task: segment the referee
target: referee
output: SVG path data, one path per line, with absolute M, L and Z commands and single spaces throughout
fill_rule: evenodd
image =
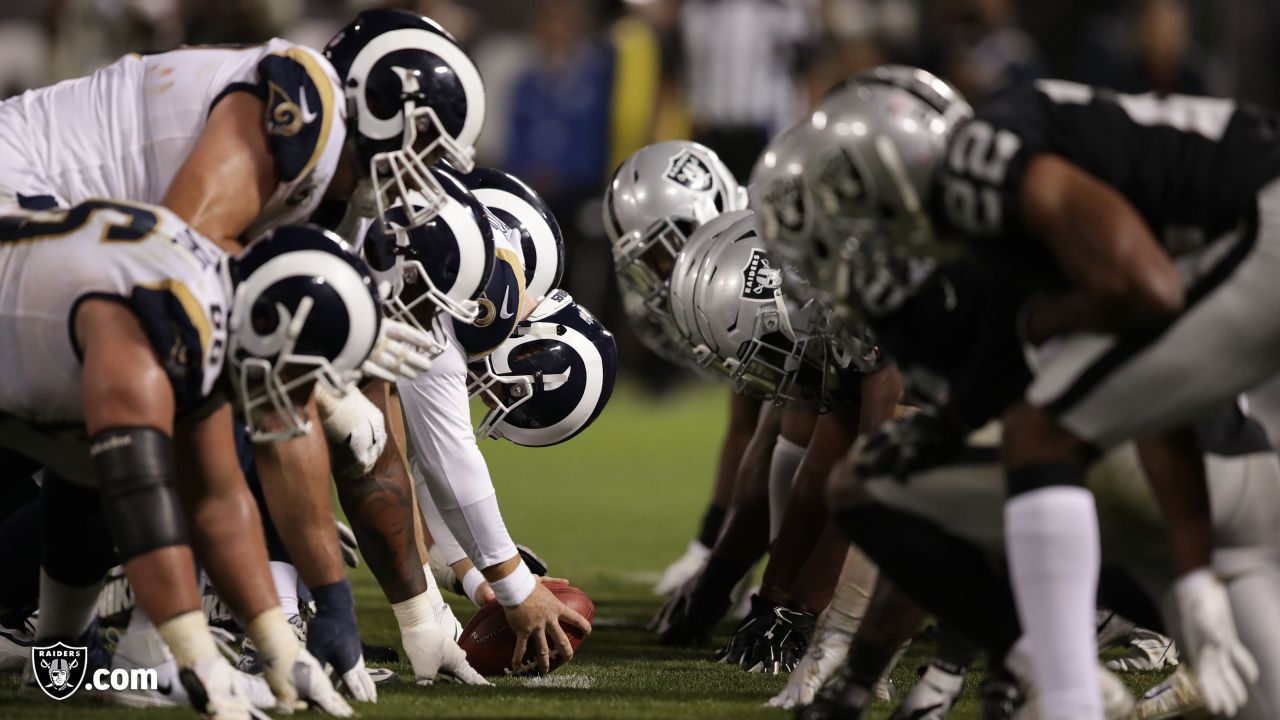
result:
M 772 135 L 798 119 L 805 108 L 797 76 L 813 31 L 806 0 L 685 0 L 681 12 L 683 63 L 689 107 L 696 140 L 715 150 L 741 183 L 746 183 L 755 161 Z

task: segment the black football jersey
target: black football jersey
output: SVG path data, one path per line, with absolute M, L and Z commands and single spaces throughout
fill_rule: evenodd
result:
M 1128 95 L 1064 81 L 1046 80 L 998 95 L 978 110 L 974 117 L 957 128 L 949 144 L 938 195 L 939 209 L 949 227 L 967 236 L 1017 239 L 1025 234 L 1018 199 L 1030 159 L 1040 153 L 1056 153 L 1117 190 L 1130 201 L 1173 257 L 1193 251 L 1235 227 L 1253 208 L 1258 190 L 1280 173 L 1280 117 L 1227 99 L 1159 94 Z
M 872 320 L 881 349 L 898 364 L 916 400 L 930 404 L 950 406 L 967 426 L 976 428 L 997 417 L 1005 408 L 1022 396 L 1031 378 L 1016 332 L 1016 315 L 1027 294 L 975 256 L 939 268 L 911 298 L 893 312 Z

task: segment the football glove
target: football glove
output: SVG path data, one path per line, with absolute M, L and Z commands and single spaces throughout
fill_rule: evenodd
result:
M 1238 638 L 1228 596 L 1224 585 L 1206 568 L 1183 575 L 1173 586 L 1186 645 L 1185 649 L 1205 706 L 1216 716 L 1234 716 L 1247 700 L 1249 688 L 1259 678 L 1259 669 L 1253 657 Z
M 735 632 L 717 658 L 720 663 L 737 665 L 745 670 L 769 675 L 792 671 L 803 656 L 816 622 L 816 616 L 812 613 L 790 609 L 784 606 L 776 606 L 757 595 L 751 597 L 752 610 Z
M 861 436 L 855 445 L 852 456 L 854 469 L 858 476 L 864 479 L 887 476 L 903 481 L 913 474 L 938 466 L 953 457 L 964 445 L 968 430 L 942 409 L 928 408 L 911 415 L 893 420 L 874 432 Z

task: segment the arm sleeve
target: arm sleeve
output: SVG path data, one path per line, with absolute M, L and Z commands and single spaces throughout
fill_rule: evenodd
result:
M 421 502 L 430 502 L 435 508 L 423 507 L 429 523 L 433 512 L 437 513 L 468 557 L 482 570 L 518 555 L 515 546 L 508 533 L 497 503 L 495 490 L 486 464 L 477 444 L 470 418 L 469 399 L 465 388 L 466 366 L 456 340 L 436 361 L 430 371 L 412 382 L 401 382 L 398 387 L 404 412 L 413 465 L 428 492 L 419 496 Z

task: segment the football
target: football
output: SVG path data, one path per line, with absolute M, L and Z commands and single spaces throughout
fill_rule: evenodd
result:
M 510 673 L 511 658 L 515 650 L 515 635 L 508 623 L 502 607 L 495 601 L 491 601 L 477 611 L 464 628 L 459 644 L 466 654 L 468 661 L 476 671 L 484 675 L 501 675 Z M 545 581 L 544 586 L 562 602 L 575 610 L 591 623 L 594 616 L 594 606 L 590 598 L 580 589 L 566 583 Z M 534 646 L 531 642 L 525 656 L 525 664 L 513 674 L 536 672 L 536 658 Z M 561 624 L 576 652 L 585 636 L 575 628 Z M 550 668 L 552 672 L 565 662 L 553 647 Z

